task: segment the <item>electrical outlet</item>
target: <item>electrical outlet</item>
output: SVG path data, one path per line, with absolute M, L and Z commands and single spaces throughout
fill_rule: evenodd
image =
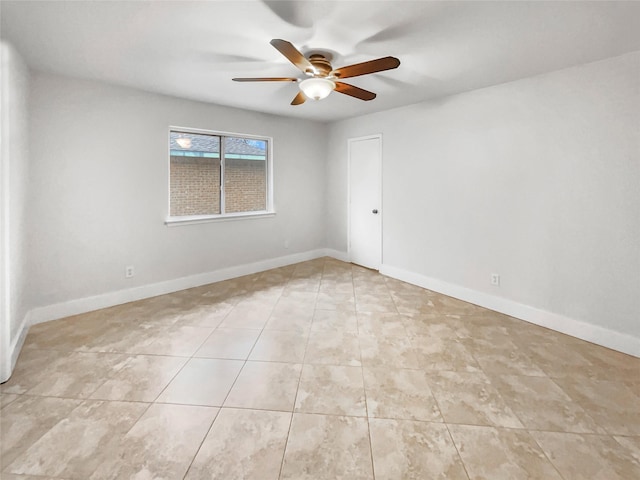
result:
M 135 273 L 134 270 L 134 266 L 129 266 L 125 267 L 125 278 L 131 278 L 133 277 Z
M 288 239 L 284 241 L 284 248 L 287 249 L 289 248 L 290 244 L 289 240 Z
M 495 274 L 491 274 L 491 285 L 498 286 L 500 286 L 500 276 L 501 275 L 493 273 Z

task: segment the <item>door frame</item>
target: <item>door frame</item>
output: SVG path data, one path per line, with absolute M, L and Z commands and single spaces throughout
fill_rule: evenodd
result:
M 379 270 L 383 262 L 383 224 L 384 218 L 382 178 L 383 168 L 383 139 L 382 133 L 378 133 L 357 137 L 347 139 L 347 147 L 348 151 L 347 160 L 347 237 L 347 254 L 350 263 L 352 250 L 351 247 L 351 157 L 352 145 L 354 142 L 373 139 L 379 139 L 379 167 L 378 190 L 380 201 L 380 205 L 378 206 L 380 218 L 380 247 Z
M 10 175 L 8 127 L 9 123 L 5 97 L 8 86 L 3 85 L 0 93 L 2 97 L 2 119 L 3 127 L 0 133 L 0 383 L 9 379 L 12 370 L 11 327 L 10 322 L 11 311 L 10 302 L 11 298 L 9 261 L 10 255 L 9 249 L 10 241 Z M 6 73 L 3 65 L 0 71 L 0 78 L 6 82 Z M 6 55 L 5 45 L 2 45 L 2 55 Z

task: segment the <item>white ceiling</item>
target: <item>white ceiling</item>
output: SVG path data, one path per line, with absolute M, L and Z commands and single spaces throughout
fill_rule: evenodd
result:
M 289 116 L 326 121 L 360 115 L 535 75 L 640 49 L 640 2 L 538 2 L 324 1 L 167 1 L 79 2 L 57 1 L 34 2 L 1 0 L 1 36 L 14 45 L 33 69 L 98 80 L 180 97 Z M 366 102 L 336 93 L 321 101 L 289 106 L 298 89 L 292 83 L 235 83 L 231 77 L 276 76 L 303 76 L 268 42 L 273 38 L 287 39 L 303 51 L 315 48 L 330 49 L 338 54 L 334 68 L 390 55 L 400 58 L 399 69 L 347 80 L 352 84 L 378 93 L 376 100 Z

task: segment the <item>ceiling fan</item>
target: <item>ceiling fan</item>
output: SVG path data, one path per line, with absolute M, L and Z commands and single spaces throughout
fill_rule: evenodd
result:
M 280 39 L 273 39 L 270 43 L 292 63 L 310 78 L 300 79 L 293 77 L 233 78 L 233 81 L 244 82 L 299 82 L 300 90 L 291 103 L 291 105 L 299 105 L 305 102 L 307 98 L 318 100 L 325 98 L 334 90 L 343 94 L 367 101 L 372 100 L 376 97 L 375 93 L 363 89 L 340 81 L 339 80 L 383 71 L 397 68 L 401 64 L 398 59 L 390 56 L 334 69 L 330 63 L 332 56 L 330 52 L 314 51 L 308 53 L 308 58 L 304 55 L 290 42 Z

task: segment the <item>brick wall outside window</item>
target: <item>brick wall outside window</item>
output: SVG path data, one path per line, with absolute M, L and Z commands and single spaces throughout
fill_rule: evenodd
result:
M 266 210 L 266 162 L 262 161 L 231 159 L 225 159 L 225 207 L 226 213 L 231 213 Z
M 171 156 L 170 171 L 170 216 L 176 216 L 220 214 L 220 160 L 211 158 Z M 266 210 L 266 161 L 226 159 L 225 164 L 225 206 L 226 213 L 231 213 Z

